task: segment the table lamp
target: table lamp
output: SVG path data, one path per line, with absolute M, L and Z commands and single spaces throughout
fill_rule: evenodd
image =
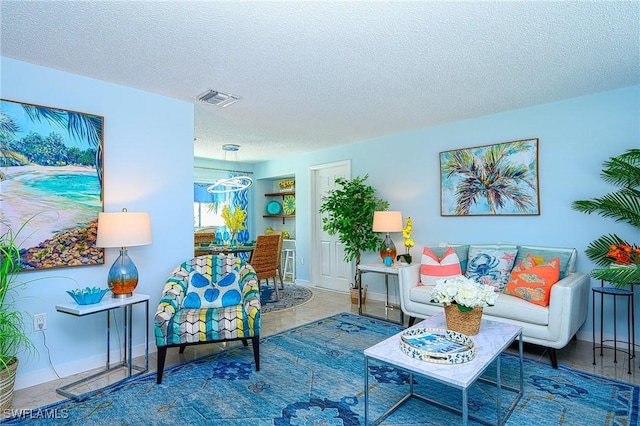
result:
M 149 214 L 145 212 L 129 212 L 124 208 L 122 212 L 110 213 L 99 213 L 96 246 L 107 248 L 120 247 L 120 254 L 109 270 L 107 281 L 114 298 L 123 298 L 132 296 L 138 282 L 138 272 L 134 263 L 127 253 L 127 247 L 151 244 L 152 238 Z
M 386 266 L 391 266 L 396 256 L 396 248 L 390 236 L 390 232 L 401 232 L 403 229 L 403 223 L 401 211 L 375 211 L 373 221 L 373 232 L 385 232 L 386 235 L 380 250 L 380 255 Z

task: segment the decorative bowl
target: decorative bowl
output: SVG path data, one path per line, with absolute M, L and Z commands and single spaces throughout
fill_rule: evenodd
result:
M 96 287 L 91 288 L 87 287 L 83 289 L 72 290 L 66 291 L 74 300 L 77 304 L 82 305 L 87 305 L 92 304 L 99 303 L 104 296 L 110 289 L 100 289 Z
M 282 205 L 284 213 L 288 215 L 293 215 L 295 212 L 295 196 L 291 195 L 288 195 L 284 197 L 283 203 Z
M 269 202 L 267 206 L 267 213 L 270 215 L 278 215 L 282 213 L 282 206 L 278 201 L 272 200 L 274 201 Z

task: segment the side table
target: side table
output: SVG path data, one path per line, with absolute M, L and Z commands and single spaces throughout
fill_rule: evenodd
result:
M 399 309 L 400 317 L 400 322 L 390 321 L 404 326 L 404 315 L 399 305 L 391 305 L 389 302 L 389 276 L 394 276 L 398 277 L 399 269 L 405 266 L 397 263 L 389 267 L 381 263 L 371 263 L 369 264 L 358 264 L 358 270 L 360 286 L 358 293 L 358 311 L 359 315 L 382 319 L 389 321 L 387 318 L 380 318 L 363 313 L 362 308 L 362 298 L 361 293 L 362 285 L 362 273 L 375 273 L 384 274 L 385 278 L 385 311 L 389 309 Z
M 83 316 L 102 312 L 106 312 L 107 318 L 107 352 L 106 364 L 104 369 L 89 376 L 55 389 L 60 394 L 70 398 L 79 399 L 90 395 L 98 391 L 99 389 L 83 393 L 75 393 L 69 390 L 79 384 L 91 381 L 108 373 L 123 367 L 127 369 L 126 377 L 117 382 L 118 383 L 131 377 L 139 375 L 148 371 L 149 363 L 149 329 L 148 324 L 150 295 L 135 293 L 131 297 L 121 298 L 106 297 L 99 303 L 87 305 L 81 305 L 74 303 L 69 303 L 56 305 L 56 311 L 77 316 Z M 145 309 L 145 366 L 140 366 L 133 364 L 132 345 L 132 331 L 133 327 L 132 316 L 133 305 L 144 303 Z M 110 366 L 110 333 L 111 311 L 120 308 L 124 308 L 124 362 Z M 133 374 L 133 369 L 138 372 Z
M 603 282 L 601 282 L 601 287 L 596 287 L 592 288 L 592 324 L 593 330 L 592 334 L 593 340 L 593 365 L 596 365 L 596 349 L 600 348 L 600 356 L 603 357 L 604 342 L 613 342 L 614 363 L 617 363 L 617 352 L 620 351 L 628 355 L 628 374 L 632 374 L 631 369 L 631 359 L 635 357 L 635 329 L 633 284 L 630 290 L 614 287 L 605 287 Z M 627 299 L 627 350 L 618 348 L 617 331 L 617 304 L 616 302 L 618 297 L 623 297 Z M 613 326 L 614 332 L 613 339 L 603 339 L 604 295 L 613 296 Z M 596 317 L 595 313 L 596 299 L 596 294 L 600 295 L 600 344 L 596 346 Z

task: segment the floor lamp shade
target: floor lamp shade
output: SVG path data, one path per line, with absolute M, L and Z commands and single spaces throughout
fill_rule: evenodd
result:
M 401 232 L 403 228 L 402 212 L 398 211 L 374 211 L 373 226 L 372 228 L 374 232 L 382 232 L 386 233 L 385 238 L 381 247 L 380 255 L 385 265 L 390 266 L 395 258 L 397 253 L 395 245 L 390 237 L 390 232 Z
M 127 247 L 152 244 L 152 238 L 149 214 L 145 212 L 128 212 L 124 208 L 122 212 L 110 213 L 99 213 L 98 220 L 98 229 L 96 243 L 96 247 L 113 248 L 120 248 L 119 256 L 109 270 L 107 281 L 114 297 L 127 297 L 131 296 L 138 283 L 138 272 L 136 266 L 127 253 Z

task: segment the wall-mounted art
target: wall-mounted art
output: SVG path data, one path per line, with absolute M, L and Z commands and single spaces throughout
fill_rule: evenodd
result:
M 0 232 L 5 233 L 9 225 L 14 232 L 20 230 L 17 241 L 21 248 L 22 270 L 30 270 L 104 264 L 104 249 L 95 247 L 98 214 L 103 210 L 103 140 L 104 118 L 96 115 L 8 100 L 0 99 L 0 190 L 1 216 Z
M 440 152 L 441 200 L 441 216 L 514 215 L 539 215 L 538 139 L 530 139 Z

